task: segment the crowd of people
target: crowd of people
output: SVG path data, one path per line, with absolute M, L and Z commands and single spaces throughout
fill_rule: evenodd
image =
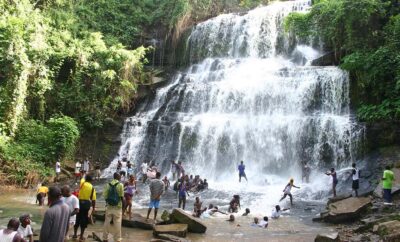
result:
M 46 183 L 42 183 L 38 188 L 36 198 L 39 205 L 44 207 L 46 196 L 49 207 L 45 213 L 40 234 L 40 242 L 61 242 L 69 238 L 69 231 L 73 230 L 72 239 L 85 240 L 85 231 L 91 220 L 91 215 L 96 209 L 96 190 L 92 184 L 94 177 L 89 173 L 91 164 L 88 158 L 81 162 L 76 162 L 75 178 L 80 180 L 78 189 L 72 189 L 67 185 L 60 188 L 56 186 L 48 187 Z M 112 181 L 105 184 L 103 191 L 103 197 L 106 203 L 106 208 L 103 241 L 107 241 L 110 233 L 115 241 L 122 241 L 121 228 L 122 218 L 127 214 L 131 219 L 133 195 L 138 194 L 137 183 L 133 167 L 129 161 L 124 161 L 125 168 L 119 160 Z M 196 193 L 208 188 L 207 179 L 201 179 L 199 175 L 187 175 L 181 162 L 171 161 L 171 178 L 174 182 L 173 189 L 176 193 L 177 199 L 177 207 L 185 209 L 187 197 L 191 193 Z M 142 183 L 149 183 L 150 199 L 146 219 L 150 219 L 151 213 L 154 209 L 153 221 L 156 221 L 161 198 L 171 185 L 167 175 L 161 180 L 161 173 L 158 169 L 156 164 L 149 165 L 147 162 L 143 162 L 141 166 Z M 18 219 L 13 218 L 9 222 L 6 229 L 0 230 L 0 241 L 33 241 L 33 235 L 29 215 L 24 214 Z M 207 219 L 218 213 L 230 216 L 228 222 L 235 222 L 235 214 L 241 210 L 240 195 L 235 194 L 229 203 L 227 213 L 211 203 L 205 207 L 199 196 L 195 197 L 192 215 L 202 219 Z M 388 165 L 383 172 L 383 189 L 385 204 L 392 204 L 391 190 L 395 176 Z M 355 196 L 358 196 L 359 182 L 361 171 L 357 168 L 356 164 L 352 164 L 350 175 Z M 294 179 L 291 178 L 284 188 L 280 201 L 289 196 L 291 206 L 293 203 L 292 188 L 301 189 L 294 184 Z M 254 217 L 251 226 L 263 228 L 267 228 L 269 223 L 269 216 Z M 336 196 L 336 186 L 339 182 L 338 175 L 333 167 L 324 174 L 332 177 L 332 188 L 333 196 Z M 291 208 L 281 208 L 278 204 L 273 209 L 270 217 L 277 220 L 282 213 Z M 240 161 L 238 168 L 240 183 L 242 177 L 247 180 L 244 162 Z M 100 179 L 100 165 L 95 163 L 94 169 L 95 179 Z M 241 216 L 249 216 L 251 210 L 247 207 Z M 60 171 L 61 165 L 57 160 L 56 171 Z M 309 182 L 308 173 L 304 178 Z M 55 181 L 59 182 L 59 173 Z

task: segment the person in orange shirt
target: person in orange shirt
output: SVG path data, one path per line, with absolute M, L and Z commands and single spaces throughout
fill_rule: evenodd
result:
M 39 204 L 39 206 L 43 206 L 44 204 L 44 200 L 47 195 L 48 191 L 48 187 L 46 185 L 44 181 L 37 190 L 37 195 L 36 197 Z

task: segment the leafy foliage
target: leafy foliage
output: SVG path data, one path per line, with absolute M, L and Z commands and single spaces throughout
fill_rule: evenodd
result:
M 399 119 L 400 115 L 400 33 L 400 9 L 396 1 L 380 0 L 361 0 L 357 1 L 347 0 L 321 0 L 315 2 L 310 12 L 306 14 L 291 14 L 285 21 L 286 31 L 296 34 L 300 40 L 312 36 L 320 37 L 327 46 L 325 48 L 334 50 L 337 56 L 341 57 L 341 67 L 349 71 L 359 88 L 361 104 L 358 110 L 358 117 L 362 120 L 370 122 L 379 121 L 394 121 Z
M 50 168 L 56 160 L 61 157 L 65 158 L 73 153 L 76 141 L 79 137 L 79 131 L 76 122 L 72 119 L 68 117 L 51 118 L 47 123 L 43 123 L 33 120 L 26 120 L 21 123 L 16 137 L 12 140 L 4 136 L 0 136 L 0 159 L 7 161 L 3 167 L 7 174 L 19 183 L 26 179 L 26 174 L 33 172 L 37 172 L 43 176 L 47 176 L 54 171 Z

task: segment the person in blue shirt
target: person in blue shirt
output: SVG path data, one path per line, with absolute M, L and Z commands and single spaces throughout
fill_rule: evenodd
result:
M 186 201 L 186 195 L 189 196 L 188 189 L 188 179 L 189 179 L 187 175 L 185 177 L 181 178 L 182 180 L 178 187 L 179 187 L 179 203 L 178 207 L 181 208 L 181 204 L 183 210 L 185 209 Z
M 241 182 L 241 177 L 243 177 L 247 180 L 245 181 L 248 181 L 245 173 L 245 164 L 244 166 L 243 162 L 242 160 L 239 166 L 238 165 L 239 175 L 239 182 Z

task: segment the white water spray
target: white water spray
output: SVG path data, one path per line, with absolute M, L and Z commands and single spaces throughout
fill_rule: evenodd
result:
M 143 106 L 137 114 L 126 121 L 119 154 L 126 157 L 138 166 L 144 161 L 155 161 L 165 174 L 169 172 L 170 160 L 181 160 L 189 174 L 196 174 L 209 179 L 211 188 L 232 193 L 262 193 L 262 200 L 251 201 L 254 207 L 276 204 L 283 187 L 291 176 L 300 181 L 302 162 L 308 162 L 314 169 L 314 174 L 321 167 L 344 167 L 355 159 L 356 148 L 355 144 L 361 134 L 356 124 L 352 121 L 349 108 L 349 79 L 347 73 L 335 67 L 314 67 L 307 65 L 321 54 L 310 46 L 300 45 L 290 49 L 282 27 L 283 18 L 292 11 L 306 11 L 309 7 L 309 1 L 298 1 L 278 2 L 266 7 L 256 9 L 243 16 L 232 14 L 224 14 L 195 26 L 188 40 L 188 56 L 192 64 L 185 72 L 177 75 L 169 85 L 157 91 L 156 97 L 150 104 Z M 249 183 L 238 184 L 237 165 L 242 159 L 245 163 Z M 319 189 L 328 190 L 329 179 L 322 174 L 313 184 L 319 187 L 306 190 L 313 194 Z M 104 176 L 109 176 L 116 168 L 116 158 L 104 172 Z M 301 65 L 292 59 L 294 53 L 304 59 Z M 274 200 L 267 200 L 272 195 Z

